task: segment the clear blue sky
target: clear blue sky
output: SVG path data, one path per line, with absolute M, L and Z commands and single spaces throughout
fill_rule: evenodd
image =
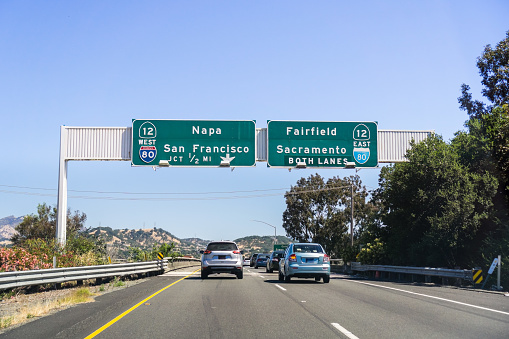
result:
M 266 127 L 266 120 L 378 121 L 379 129 L 434 130 L 448 140 L 462 127 L 468 115 L 459 110 L 457 100 L 462 82 L 470 85 L 475 98 L 482 99 L 480 81 L 476 61 L 487 44 L 496 45 L 509 29 L 509 5 L 507 1 L 219 1 L 18 1 L 0 1 L 0 109 L 3 127 L 0 133 L 0 217 L 34 214 L 38 203 L 56 204 L 57 197 L 60 126 L 128 127 L 133 119 L 194 119 L 257 120 L 257 127 Z M 196 236 L 208 240 L 231 239 L 251 235 L 273 235 L 274 229 L 253 219 L 277 226 L 277 234 L 283 235 L 282 214 L 286 207 L 282 193 L 301 178 L 317 172 L 325 177 L 353 175 L 355 171 L 346 169 L 302 170 L 268 169 L 263 162 L 254 168 L 220 169 L 170 169 L 132 168 L 129 162 L 69 162 L 69 208 L 87 213 L 89 227 L 108 226 L 115 228 L 164 228 L 180 238 Z M 364 184 L 372 190 L 378 183 L 379 169 L 364 169 L 358 172 Z M 279 195 L 245 198 L 254 193 L 202 193 L 264 190 L 279 189 Z M 137 195 L 128 193 L 180 193 L 169 195 Z M 155 197 L 168 199 L 161 201 L 146 200 Z

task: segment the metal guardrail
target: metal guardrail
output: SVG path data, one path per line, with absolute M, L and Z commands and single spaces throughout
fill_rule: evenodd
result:
M 45 284 L 60 283 L 71 281 L 80 281 L 90 279 L 94 279 L 145 273 L 161 271 L 191 265 L 200 260 L 192 258 L 164 258 L 163 260 L 143 262 L 88 266 L 46 269 L 36 270 L 5 272 L 0 273 L 0 289 L 7 289 L 11 288 Z
M 351 262 L 351 271 L 372 271 L 385 272 L 405 274 L 416 275 L 433 276 L 447 278 L 457 278 L 465 280 L 472 281 L 473 279 L 473 275 L 472 270 L 458 269 L 447 269 L 439 268 L 419 267 L 397 266 L 375 265 L 363 265 L 358 262 Z
M 172 258 L 164 258 L 169 260 L 166 268 L 164 269 L 166 270 L 170 270 L 178 268 L 200 265 L 201 261 L 200 259 L 194 258 L 177 257 L 177 258 L 170 259 Z

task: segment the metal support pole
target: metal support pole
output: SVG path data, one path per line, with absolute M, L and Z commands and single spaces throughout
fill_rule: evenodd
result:
M 66 228 L 67 206 L 67 161 L 66 157 L 67 135 L 67 130 L 65 126 L 61 126 L 60 147 L 59 175 L 58 186 L 57 218 L 56 232 L 56 236 L 57 242 L 63 246 L 65 246 L 66 240 Z
M 274 236 L 274 241 L 273 245 L 275 245 L 277 241 L 276 228 L 275 226 L 266 222 L 257 220 L 251 220 L 253 221 L 263 223 L 274 228 L 275 231 Z
M 501 273 L 501 255 L 498 255 L 498 260 L 497 277 L 497 290 L 500 291 L 501 289 L 500 285 Z
M 354 189 L 353 185 L 350 186 L 351 190 L 351 224 L 350 228 L 351 238 L 351 245 L 353 248 L 354 242 L 353 232 L 354 228 Z

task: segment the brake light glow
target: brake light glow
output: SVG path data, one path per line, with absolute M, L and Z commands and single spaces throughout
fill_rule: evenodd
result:
M 236 254 L 240 254 L 240 250 L 234 250 L 233 253 Z
M 323 258 L 323 262 L 325 263 L 326 262 L 330 262 L 330 258 L 326 253 Z
M 297 260 L 296 256 L 295 254 L 291 254 L 289 258 L 289 261 L 292 262 L 296 262 Z
M 210 250 L 206 250 L 202 253 L 205 254 L 209 254 L 212 252 Z

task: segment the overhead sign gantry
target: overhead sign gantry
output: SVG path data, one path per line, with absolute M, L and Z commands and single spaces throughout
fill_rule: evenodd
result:
M 132 166 L 178 166 L 187 167 L 254 166 L 257 161 L 267 161 L 269 166 L 290 168 L 337 167 L 351 168 L 376 167 L 378 163 L 391 163 L 407 161 L 404 154 L 411 146 L 411 141 L 419 142 L 425 139 L 435 131 L 413 131 L 377 130 L 377 124 L 373 122 L 342 123 L 328 122 L 269 121 L 268 128 L 255 128 L 255 121 L 185 120 L 133 120 L 132 127 L 80 127 L 60 126 L 60 143 L 57 220 L 57 238 L 59 243 L 65 244 L 66 234 L 67 190 L 67 165 L 69 160 L 108 161 L 131 161 Z

